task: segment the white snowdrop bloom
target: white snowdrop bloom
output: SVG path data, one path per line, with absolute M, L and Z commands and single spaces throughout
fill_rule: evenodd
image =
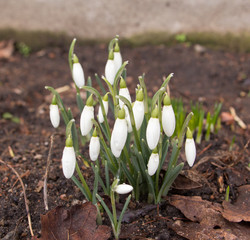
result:
M 173 110 L 172 105 L 165 105 L 163 106 L 162 115 L 162 124 L 164 132 L 168 137 L 171 137 L 173 134 L 175 130 L 176 121 L 175 120 L 175 115 Z
M 154 110 L 153 110 L 151 114 L 151 118 L 149 119 L 146 131 L 146 138 L 148 145 L 151 150 L 155 149 L 159 141 L 160 137 L 160 123 L 158 117 L 158 112 L 157 105 Z
M 99 104 L 98 113 L 98 119 L 99 123 L 103 123 L 104 122 L 104 118 L 102 110 L 100 105 Z M 103 99 L 102 102 L 104 106 L 104 109 L 107 116 L 108 113 L 108 99 L 106 100 Z
M 51 104 L 50 107 L 50 120 L 53 127 L 56 128 L 59 126 L 60 122 L 60 116 L 59 109 L 57 104 Z
M 142 101 L 137 101 L 137 99 L 134 103 L 133 107 L 133 111 L 135 122 L 136 129 L 139 130 L 142 124 L 144 117 L 145 110 L 144 109 L 144 102 Z
M 116 73 L 116 69 L 114 59 L 114 54 L 112 49 L 109 54 L 109 57 L 106 64 L 105 69 L 105 76 L 108 81 L 111 85 L 113 85 Z
M 122 109 L 118 112 L 118 117 L 115 122 L 113 130 L 111 136 L 111 150 L 113 154 L 115 157 L 119 157 L 124 146 L 126 142 L 128 129 L 126 120 L 125 119 L 125 111 L 126 110 Z
M 168 95 L 166 94 L 163 101 L 164 105 L 162 111 L 162 126 L 165 134 L 169 137 L 171 137 L 173 134 L 175 130 L 175 127 L 176 123 L 175 116 L 171 103 L 171 101 Z
M 72 71 L 73 79 L 78 88 L 82 88 L 85 84 L 85 79 L 83 70 L 81 65 L 78 61 L 77 63 L 73 63 L 73 67 Z
M 100 141 L 98 136 L 92 136 L 90 140 L 89 149 L 89 154 L 90 158 L 92 161 L 96 161 L 99 155 L 100 151 Z
M 192 167 L 194 163 L 196 156 L 196 148 L 194 140 L 192 136 L 192 132 L 188 128 L 186 136 L 188 137 L 186 137 L 185 146 L 185 151 L 186 159 L 188 163 L 189 166 Z
M 116 186 L 115 191 L 116 192 L 119 194 L 126 194 L 130 193 L 133 189 L 134 188 L 130 185 L 123 183 L 124 184 L 120 184 Z
M 75 169 L 76 159 L 75 151 L 74 150 L 73 146 L 65 146 L 64 151 L 63 149 L 62 163 L 62 167 L 64 176 L 68 179 L 72 177 Z
M 116 74 L 122 65 L 122 57 L 120 51 L 120 49 L 118 43 L 116 43 L 114 51 L 114 56 L 115 70 Z
M 131 104 L 131 98 L 128 88 L 127 88 L 125 80 L 121 77 L 120 84 L 119 95 L 125 97 Z M 121 109 L 124 105 L 124 102 L 120 99 L 119 100 L 119 105 Z
M 94 115 L 93 98 L 91 94 L 87 101 L 86 105 L 85 105 L 81 114 L 80 121 L 80 129 L 83 136 L 85 136 L 91 131 L 93 124 L 92 119 L 94 119 Z
M 125 111 L 125 119 L 127 123 L 128 129 L 128 133 L 132 132 L 132 128 L 131 121 L 128 109 L 125 105 L 124 107 Z
M 158 168 L 159 164 L 159 155 L 160 154 L 156 153 L 153 152 L 150 156 L 147 167 L 148 167 L 148 173 L 150 176 L 154 175 Z

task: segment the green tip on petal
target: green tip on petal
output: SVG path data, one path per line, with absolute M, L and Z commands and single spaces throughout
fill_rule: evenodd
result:
M 120 84 L 120 88 L 127 88 L 125 80 L 124 81 L 123 77 L 121 77 Z
M 115 45 L 114 52 L 120 52 L 120 50 L 118 42 L 118 40 Z
M 158 152 L 157 146 L 152 152 L 152 153 L 157 154 Z
M 67 147 L 72 147 L 73 145 L 73 141 L 71 137 L 69 135 L 66 140 L 65 145 Z
M 105 94 L 103 98 L 104 99 L 102 100 L 107 102 L 108 100 L 108 96 L 109 92 Z
M 151 113 L 151 117 L 154 118 L 158 118 L 158 109 L 157 104 L 154 109 Z
M 124 108 L 123 108 L 119 110 L 118 114 L 118 118 L 121 119 L 125 119 L 125 112 Z
M 93 94 L 91 94 L 87 100 L 86 105 L 89 106 L 93 106 L 94 101 L 93 98 Z
M 192 132 L 189 127 L 187 127 L 186 138 L 191 139 L 193 138 L 193 136 Z
M 93 137 L 97 137 L 98 136 L 97 131 L 97 129 L 95 128 L 92 135 Z
M 171 105 L 171 101 L 170 98 L 166 92 L 165 95 L 163 102 L 164 105 L 167 106 Z
M 137 91 L 136 98 L 137 101 L 141 101 L 141 103 L 144 99 L 143 90 L 141 89 Z
M 76 55 L 75 53 L 73 56 L 73 63 L 79 63 L 79 60 L 77 56 Z
M 57 101 L 56 96 L 55 94 L 52 99 L 51 105 L 52 104 L 53 105 L 57 105 Z
M 109 56 L 108 59 L 110 60 L 114 60 L 114 53 L 112 48 L 109 52 Z

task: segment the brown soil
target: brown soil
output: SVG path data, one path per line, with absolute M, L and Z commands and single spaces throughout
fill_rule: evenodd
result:
M 21 120 L 19 124 L 6 119 L 0 118 L 0 159 L 11 165 L 19 172 L 26 187 L 34 233 L 39 236 L 41 232 L 40 215 L 45 213 L 41 184 L 45 171 L 50 142 L 50 137 L 55 131 L 50 124 L 48 111 L 51 98 L 43 86 L 48 85 L 57 88 L 68 85 L 72 88 L 72 84 L 67 57 L 68 49 L 46 48 L 39 52 L 33 53 L 28 57 L 24 57 L 17 53 L 7 60 L 0 60 L 0 116 L 8 112 Z M 250 67 L 250 54 L 226 52 L 207 49 L 202 53 L 197 52 L 193 46 L 177 45 L 172 47 L 158 46 L 148 46 L 136 48 L 121 47 L 124 60 L 130 60 L 127 68 L 128 76 L 128 85 L 134 98 L 134 90 L 136 86 L 138 76 L 145 72 L 146 84 L 151 93 L 155 92 L 161 84 L 163 76 L 173 72 L 175 77 L 170 82 L 171 97 L 182 97 L 185 103 L 198 100 L 203 102 L 205 109 L 211 110 L 216 101 L 223 101 L 223 111 L 229 111 L 230 106 L 234 107 L 238 116 L 246 123 L 250 123 L 249 105 Z M 237 187 L 249 183 L 248 156 L 248 149 L 244 147 L 249 139 L 249 124 L 247 130 L 243 130 L 235 123 L 231 126 L 223 125 L 218 135 L 212 137 L 210 141 L 197 146 L 197 162 L 208 156 L 208 161 L 198 167 L 198 173 L 207 179 L 207 183 L 200 188 L 188 190 L 175 188 L 171 189 L 170 194 L 195 195 L 211 201 L 221 203 L 225 195 L 225 187 L 230 185 L 230 198 L 235 201 L 237 194 Z M 16 237 L 11 239 L 26 239 L 30 236 L 21 186 L 13 172 L 4 165 L 0 165 L 0 238 L 13 231 Z M 160 211 L 162 218 L 157 217 L 156 209 L 139 216 L 129 224 L 124 224 L 121 236 L 130 239 L 148 238 L 155 239 L 184 239 L 167 227 L 167 219 L 185 218 L 181 212 L 166 201 L 161 207 Z M 65 139 L 64 133 L 65 129 L 62 122 L 54 138 L 54 145 L 48 183 L 48 200 L 50 209 L 60 205 L 69 207 L 75 202 L 85 200 L 80 191 L 74 186 L 73 182 L 64 178 L 61 169 L 60 162 Z M 107 45 L 98 45 L 96 46 L 77 46 L 75 50 L 84 68 L 85 76 L 91 76 L 95 86 L 94 73 L 103 74 L 107 55 Z M 78 120 L 79 114 L 76 107 L 74 93 L 67 91 L 62 94 L 63 101 L 73 110 Z M 90 170 L 85 170 L 84 173 L 90 185 L 93 181 L 93 175 Z M 229 151 L 229 146 L 234 136 L 236 137 L 233 151 Z M 221 175 L 224 188 L 217 182 Z M 14 153 L 14 158 L 10 154 L 10 148 Z M 202 150 L 211 144 L 207 151 Z M 105 223 L 110 224 L 106 218 Z M 215 158 L 215 162 L 209 161 Z

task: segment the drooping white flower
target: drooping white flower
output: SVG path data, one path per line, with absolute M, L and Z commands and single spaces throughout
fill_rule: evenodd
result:
M 72 139 L 70 138 L 69 140 L 69 137 L 66 141 L 66 145 L 64 148 L 62 158 L 62 167 L 64 176 L 68 179 L 72 177 L 74 173 L 76 162 L 76 157 L 75 152 L 73 146 Z
M 95 129 L 92 136 L 90 140 L 89 149 L 89 154 L 90 158 L 92 161 L 96 161 L 99 155 L 100 151 L 100 141 L 98 136 L 97 135 L 96 129 Z
M 128 129 L 128 133 L 132 132 L 132 128 L 131 121 L 128 108 L 126 107 L 128 106 L 124 106 L 125 112 L 125 119 L 127 123 Z
M 127 88 L 125 80 L 121 77 L 120 84 L 119 95 L 125 97 L 131 104 L 131 98 L 128 88 Z M 124 102 L 120 99 L 119 100 L 119 105 L 121 109 L 124 105 Z
M 171 102 L 169 97 L 166 93 L 166 96 L 164 98 L 164 105 L 162 111 L 162 126 L 165 133 L 168 137 L 171 137 L 173 134 L 175 130 L 176 120 L 175 121 L 175 116 Z
M 120 68 L 122 64 L 122 57 L 120 51 L 120 49 L 117 41 L 115 47 L 114 51 L 114 55 L 115 69 L 116 74 Z
M 188 128 L 186 136 L 185 147 L 185 151 L 186 159 L 188 163 L 189 166 L 192 167 L 195 161 L 196 155 L 196 148 L 195 143 L 193 138 L 192 133 L 189 128 Z
M 159 156 L 158 152 L 152 152 L 152 154 L 151 154 L 147 165 L 148 169 L 148 173 L 150 176 L 154 175 L 158 168 L 159 164 Z
M 119 157 L 126 142 L 127 136 L 127 131 L 128 133 L 127 127 L 127 123 L 125 119 L 125 111 L 126 110 L 122 109 L 118 112 L 118 117 L 115 122 L 113 130 L 111 136 L 111 150 L 113 154 L 115 157 Z
M 93 124 L 92 119 L 94 119 L 94 114 L 93 99 L 91 94 L 89 98 L 87 101 L 86 105 L 85 105 L 81 114 L 80 121 L 80 129 L 83 136 L 85 136 L 91 131 Z
M 146 137 L 147 143 L 149 147 L 151 150 L 155 149 L 159 141 L 160 137 L 160 123 L 158 117 L 158 111 L 157 106 L 152 112 L 151 117 L 148 122 L 147 128 L 146 131 Z
M 105 76 L 108 81 L 111 85 L 113 85 L 116 73 L 116 69 L 114 59 L 114 54 L 112 49 L 109 53 L 109 57 L 106 64 L 105 69 Z
M 78 88 L 82 88 L 85 84 L 85 80 L 84 73 L 83 69 L 80 63 L 79 62 L 79 61 L 75 54 L 74 57 L 73 62 L 74 60 L 72 72 L 73 79 Z
M 59 126 L 60 122 L 60 116 L 59 109 L 57 104 L 51 104 L 50 107 L 50 120 L 53 127 L 56 128 Z
M 120 184 L 115 187 L 115 192 L 117 192 L 119 194 L 126 194 L 130 193 L 133 189 L 134 188 L 130 185 L 123 183 L 124 184 Z
M 132 108 L 135 121 L 135 125 L 137 130 L 139 130 L 142 124 L 144 117 L 145 110 L 144 110 L 143 93 L 142 89 L 140 89 L 137 94 L 136 96 L 136 100 L 133 105 L 133 108 Z
M 103 97 L 102 102 L 104 106 L 104 109 L 107 116 L 108 112 L 108 96 L 107 94 Z M 100 105 L 99 104 L 98 113 L 98 119 L 99 123 L 103 123 L 104 122 L 104 118 L 102 110 Z

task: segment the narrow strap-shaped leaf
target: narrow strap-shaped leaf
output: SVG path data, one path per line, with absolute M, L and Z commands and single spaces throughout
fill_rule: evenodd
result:
M 138 77 L 140 84 L 143 90 L 144 96 L 144 107 L 145 115 L 147 116 L 148 114 L 148 97 L 146 85 L 144 79 L 145 81 L 145 74 L 142 74 L 144 75 Z M 148 119 L 149 119 L 149 118 L 146 118 Z M 149 117 L 151 116 L 148 116 Z
M 110 185 L 109 170 L 109 166 L 107 161 L 105 159 L 104 165 L 105 163 L 105 178 L 107 191 L 107 195 L 110 195 Z
M 74 47 L 76 42 L 76 38 L 74 38 L 70 46 L 68 57 L 68 60 L 71 72 L 72 73 L 73 68 L 73 64 L 72 60 L 73 60 Z
M 95 76 L 95 77 L 98 84 L 101 90 L 103 95 L 107 94 L 106 93 L 105 87 L 104 86 L 100 78 L 96 73 Z
M 109 218 L 111 223 L 114 224 L 113 216 L 111 212 L 101 197 L 100 197 L 97 193 L 96 196 L 99 201 L 105 210 Z
M 92 81 L 91 77 L 88 77 L 87 82 L 87 84 L 86 85 L 90 87 L 92 87 Z M 88 99 L 91 94 L 88 90 L 87 92 L 87 98 L 85 99 Z
M 133 187 L 135 190 L 136 184 L 136 180 L 135 180 L 130 172 L 127 168 L 126 164 L 122 161 L 121 162 L 122 168 L 125 175 L 129 182 Z
M 124 215 L 129 203 L 131 198 L 131 193 L 126 200 L 126 201 L 123 208 L 121 213 L 119 217 L 117 229 L 119 231 L 121 227 L 121 223 Z
M 76 125 L 74 120 L 72 126 L 72 128 L 71 129 L 73 142 L 74 148 L 76 152 L 77 157 L 79 154 L 79 144 L 77 130 Z M 73 116 L 71 111 L 69 108 L 68 112 L 68 116 L 69 114 L 70 119 L 73 119 Z
M 83 108 L 84 108 L 84 104 L 79 92 L 77 92 L 76 96 L 76 100 L 79 111 L 82 112 Z
M 178 139 L 178 148 L 181 148 L 184 140 L 184 137 L 186 133 L 189 122 L 193 115 L 193 112 L 190 112 L 186 118 L 184 122 L 181 130 L 180 135 Z
M 88 201 L 89 201 L 88 195 L 81 183 L 79 182 L 75 176 L 72 176 L 71 179 L 76 185 L 80 190 Z

